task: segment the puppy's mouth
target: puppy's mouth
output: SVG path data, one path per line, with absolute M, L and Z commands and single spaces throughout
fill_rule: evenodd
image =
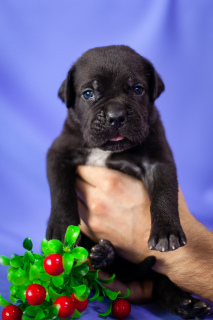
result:
M 103 150 L 106 150 L 114 152 L 120 152 L 128 149 L 133 147 L 133 145 L 131 141 L 125 137 L 120 135 L 116 136 L 115 136 L 106 141 L 100 148 Z
M 115 141 L 113 142 L 121 141 L 126 138 L 122 137 L 124 136 L 117 135 L 119 136 L 116 136 L 110 139 L 109 141 Z

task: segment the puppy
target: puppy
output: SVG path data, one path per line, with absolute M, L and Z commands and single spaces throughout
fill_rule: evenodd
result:
M 167 251 L 177 249 L 186 244 L 186 238 L 180 223 L 178 211 L 178 186 L 176 168 L 171 150 L 168 144 L 160 117 L 154 103 L 164 89 L 164 85 L 159 75 L 149 61 L 127 46 L 109 46 L 92 49 L 83 54 L 71 68 L 59 91 L 59 97 L 66 103 L 68 114 L 61 134 L 53 143 L 48 152 L 47 161 L 47 174 L 51 192 L 51 199 L 52 207 L 46 235 L 48 239 L 54 238 L 63 240 L 67 225 L 76 225 L 80 223 L 77 205 L 77 198 L 75 190 L 75 173 L 77 165 L 90 165 L 103 166 L 121 171 L 141 180 L 145 186 L 151 202 L 151 230 L 148 245 L 151 250 Z M 140 279 L 151 274 L 155 283 L 153 293 L 154 299 L 162 306 L 168 310 L 183 317 L 192 317 L 201 313 L 207 312 L 207 307 L 205 303 L 191 297 L 172 284 L 169 279 L 161 275 L 155 274 L 149 270 L 155 261 L 155 257 L 150 257 L 138 265 L 134 265 L 117 256 L 110 242 L 105 240 L 95 245 L 83 235 L 80 242 L 87 248 L 92 250 L 90 256 L 95 268 L 107 268 L 116 272 L 117 277 L 124 281 Z M 123 273 L 119 267 L 122 262 Z

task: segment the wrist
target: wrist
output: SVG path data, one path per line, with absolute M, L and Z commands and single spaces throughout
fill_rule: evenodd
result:
M 212 281 L 213 273 L 212 267 L 213 259 L 213 234 L 208 230 L 192 216 L 187 215 L 190 219 L 187 221 L 183 222 L 183 226 L 187 239 L 187 244 L 175 251 L 163 253 L 157 252 L 156 255 L 157 261 L 153 269 L 157 272 L 161 273 L 169 277 L 171 281 L 184 290 L 200 296 L 213 302 L 213 285 Z

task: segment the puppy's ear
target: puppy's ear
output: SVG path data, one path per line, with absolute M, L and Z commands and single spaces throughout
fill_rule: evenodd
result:
M 154 84 L 153 97 L 153 101 L 159 97 L 161 93 L 165 90 L 165 86 L 161 78 L 158 73 L 154 70 Z
M 60 88 L 59 87 L 58 95 L 61 100 L 66 104 L 67 108 L 74 108 L 75 98 L 74 79 L 74 68 L 72 68 L 68 73 L 68 75 L 66 79 L 63 82 Z
M 58 96 L 65 104 L 66 102 L 66 97 L 67 81 L 67 77 L 63 82 L 60 88 L 59 87 Z
M 146 73 L 148 79 L 149 87 L 149 91 L 150 99 L 153 103 L 155 101 L 165 89 L 165 87 L 163 82 L 160 76 L 156 71 L 152 64 L 147 60 L 146 59 L 147 64 L 147 68 L 148 66 Z

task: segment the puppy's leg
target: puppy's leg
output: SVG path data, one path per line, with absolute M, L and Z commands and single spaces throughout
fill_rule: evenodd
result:
M 183 318 L 184 319 L 201 318 L 207 315 L 210 309 L 205 302 L 190 296 L 190 294 L 181 290 L 165 276 L 161 274 L 155 273 L 154 274 L 153 300 L 160 306 L 166 310 Z
M 176 174 L 176 169 L 174 164 L 167 162 L 169 163 L 159 163 L 146 165 L 145 182 L 144 180 L 151 201 L 151 205 L 150 209 L 151 213 L 151 230 L 148 245 L 151 250 L 167 251 L 176 249 L 186 244 L 186 238 L 180 223 L 178 208 L 178 186 Z
M 55 150 L 53 148 L 49 150 L 47 158 L 47 174 L 50 187 L 51 195 L 51 213 L 48 224 L 46 235 L 47 239 L 58 239 L 63 241 L 66 230 L 69 225 L 78 225 L 80 222 L 78 213 L 77 198 L 75 190 L 75 166 L 68 159 L 68 155 Z

